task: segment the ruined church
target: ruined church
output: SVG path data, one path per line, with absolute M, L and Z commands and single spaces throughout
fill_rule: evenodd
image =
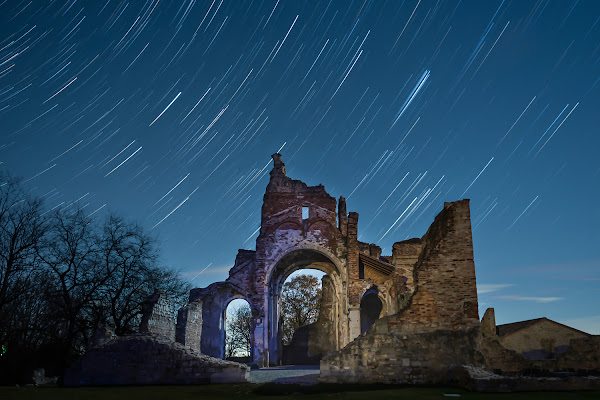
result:
M 240 250 L 226 280 L 191 292 L 190 302 L 202 302 L 202 332 L 199 351 L 214 357 L 223 358 L 225 345 L 225 311 L 230 301 L 239 298 L 247 300 L 253 312 L 253 360 L 260 366 L 281 365 L 283 353 L 279 305 L 283 283 L 292 272 L 305 268 L 321 270 L 327 274 L 323 282 L 325 297 L 320 319 L 309 333 L 306 357 L 321 356 L 341 349 L 367 330 L 378 319 L 403 313 L 401 317 L 387 318 L 388 325 L 401 324 L 406 330 L 417 331 L 444 329 L 467 329 L 479 324 L 468 199 L 447 204 L 423 239 L 412 239 L 395 243 L 391 255 L 382 255 L 380 246 L 358 241 L 358 212 L 347 212 L 345 198 L 336 199 L 330 196 L 322 185 L 312 187 L 288 177 L 280 154 L 273 154 L 273 167 L 264 197 L 261 215 L 261 226 L 254 251 Z
M 262 207 L 260 232 L 256 240 L 256 250 L 239 250 L 227 279 L 190 292 L 188 305 L 178 311 L 176 323 L 169 303 L 158 293 L 146 303 L 139 334 L 118 338 L 105 333 L 64 376 L 69 385 L 96 384 L 187 384 L 246 381 L 249 371 L 248 365 L 224 361 L 226 307 L 233 299 L 246 299 L 252 310 L 252 360 L 260 367 L 307 362 L 320 363 L 320 381 L 359 383 L 455 383 L 474 390 L 500 390 L 507 387 L 525 390 L 541 387 L 545 390 L 600 386 L 596 381 L 563 382 L 554 380 L 516 381 L 514 377 L 525 371 L 578 371 L 583 374 L 600 370 L 600 336 L 589 335 L 547 320 L 512 326 L 496 326 L 493 309 L 488 309 L 480 322 L 479 317 L 469 204 L 467 199 L 446 203 L 423 236 L 394 243 L 391 254 L 383 254 L 379 245 L 358 241 L 359 214 L 347 211 L 345 198 L 332 198 L 322 185 L 311 186 L 288 177 L 280 154 L 273 154 L 273 164 Z M 283 346 L 280 298 L 284 282 L 291 273 L 304 267 L 324 271 L 321 311 L 317 322 L 297 330 L 290 346 Z M 546 326 L 554 326 L 560 353 L 550 345 L 548 359 L 527 359 L 523 355 L 524 338 L 532 336 L 522 330 Z

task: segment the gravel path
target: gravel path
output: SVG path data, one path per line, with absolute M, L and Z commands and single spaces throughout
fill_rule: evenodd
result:
M 252 370 L 250 373 L 250 382 L 255 383 L 264 383 L 268 382 L 283 383 L 292 383 L 313 384 L 317 383 L 316 378 L 319 376 L 320 370 L 318 365 L 303 365 L 299 366 L 290 365 L 286 366 L 264 368 L 257 370 Z

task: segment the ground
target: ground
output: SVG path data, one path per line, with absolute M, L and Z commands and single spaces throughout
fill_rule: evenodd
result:
M 66 399 L 78 399 L 95 400 L 99 399 L 126 400 L 141 398 L 148 400 L 174 398 L 179 400 L 196 399 L 200 400 L 225 399 L 267 399 L 274 400 L 295 398 L 310 399 L 339 399 L 350 400 L 367 399 L 371 400 L 388 399 L 432 400 L 459 397 L 463 399 L 522 400 L 600 399 L 600 392 L 556 392 L 486 393 L 469 392 L 453 388 L 436 387 L 430 388 L 403 387 L 379 385 L 348 385 L 326 384 L 313 385 L 283 384 L 255 384 L 248 383 L 232 385 L 168 386 L 93 387 L 75 388 L 45 387 L 0 387 L 0 398 L 4 400 L 20 399 L 43 400 Z

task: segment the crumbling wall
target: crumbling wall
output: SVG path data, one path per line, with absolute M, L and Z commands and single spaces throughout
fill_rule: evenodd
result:
M 527 359 L 519 347 L 516 351 L 503 345 L 502 340 L 497 334 L 494 308 L 488 308 L 481 321 L 481 334 L 477 345 L 484 356 L 486 367 L 491 370 L 502 371 L 502 373 L 515 375 L 524 371 L 528 373 L 541 374 L 551 371 L 574 371 L 587 373 L 600 374 L 600 336 L 590 335 L 583 333 L 576 338 L 570 338 L 564 351 L 549 359 Z M 539 325 L 538 330 L 533 330 L 533 334 L 539 334 L 550 337 L 556 334 L 559 341 L 567 330 L 575 333 L 579 332 L 555 322 L 548 320 L 539 322 L 532 326 Z M 544 327 L 555 328 L 544 331 Z M 531 326 L 522 330 L 527 332 Z
M 287 177 L 285 167 L 280 154 L 273 154 L 273 168 L 270 174 L 270 180 L 264 195 L 261 213 L 261 229 L 256 241 L 256 251 L 255 266 L 252 273 L 253 288 L 249 292 L 251 303 L 257 306 L 253 315 L 255 323 L 254 335 L 254 359 L 261 366 L 278 363 L 281 354 L 278 337 L 278 300 L 282 287 L 284 276 L 298 269 L 311 266 L 332 275 L 340 293 L 346 289 L 341 286 L 345 276 L 345 246 L 340 232 L 345 229 L 345 218 L 341 218 L 338 225 L 336 210 L 338 205 L 335 198 L 330 196 L 322 185 L 308 186 L 303 182 Z M 308 207 L 308 216 L 303 216 L 303 207 Z M 343 329 L 348 328 L 338 327 L 336 333 Z M 347 338 L 347 331 L 340 334 Z M 320 254 L 321 260 L 313 255 Z M 339 204 L 343 210 L 345 204 Z M 341 314 L 337 311 L 336 318 Z M 303 254 L 307 256 L 303 261 Z
M 452 203 L 446 203 L 425 235 L 419 240 L 401 242 L 395 246 L 392 261 L 396 269 L 393 274 L 399 285 L 409 286 L 405 274 L 413 274 L 413 290 L 404 290 L 407 297 L 400 313 L 377 320 L 369 330 L 340 351 L 330 354 L 321 361 L 321 378 L 326 381 L 390 382 L 401 383 L 444 383 L 455 366 L 464 363 L 476 363 L 483 366 L 484 358 L 476 348 L 479 329 L 479 323 L 469 208 L 468 199 Z M 360 282 L 350 286 L 352 296 L 351 305 L 359 295 Z M 348 239 L 353 230 L 351 217 L 348 220 Z M 414 267 L 410 266 L 411 261 L 416 259 Z M 349 275 L 353 267 L 349 262 Z
M 242 364 L 225 361 L 194 352 L 187 347 L 169 340 L 163 337 L 145 334 L 136 334 L 116 338 L 102 345 L 88 350 L 86 354 L 65 371 L 64 380 L 64 386 L 135 385 L 180 385 L 212 383 L 231 383 L 246 382 L 249 374 L 249 367 Z
M 225 314 L 228 304 L 234 299 L 248 299 L 249 296 L 239 287 L 228 281 L 223 282 L 216 282 L 203 289 L 192 289 L 190 292 L 190 303 L 198 301 L 202 302 L 201 313 L 202 311 L 201 324 L 200 351 L 204 354 L 218 358 L 224 358 L 225 354 Z M 249 302 L 252 309 L 253 304 Z
M 193 301 L 178 311 L 176 331 L 176 341 L 188 347 L 194 351 L 199 352 L 201 351 L 202 319 L 202 301 Z
M 175 341 L 175 326 L 174 313 L 171 304 L 164 293 L 162 291 L 156 290 L 152 296 L 142 304 L 142 317 L 139 329 L 140 333 L 146 333 L 163 336 L 172 341 Z
M 422 332 L 440 329 L 465 330 L 479 325 L 476 283 L 468 199 L 452 203 L 445 203 L 444 209 L 439 213 L 425 235 L 421 239 L 422 249 L 414 269 L 413 276 L 415 289 L 407 308 L 387 320 L 388 325 L 404 332 Z
M 571 369 L 569 370 L 580 370 L 595 371 L 596 375 L 600 375 L 600 335 L 594 335 L 586 337 L 573 339 L 569 342 L 569 347 L 567 351 L 557 356 L 556 363 L 557 368 L 561 370 Z
M 463 364 L 483 365 L 483 357 L 476 349 L 477 328 L 466 331 L 439 330 L 432 332 L 405 334 L 387 331 L 387 324 L 376 322 L 372 329 L 362 335 L 340 351 L 327 355 L 321 362 L 319 381 L 323 382 L 340 383 L 374 383 L 445 384 L 452 383 L 459 379 Z

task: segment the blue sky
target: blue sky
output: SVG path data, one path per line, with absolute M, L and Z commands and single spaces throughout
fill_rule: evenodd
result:
M 599 222 L 600 162 L 598 158 L 600 111 L 600 3 L 593 1 L 418 1 L 270 1 L 80 1 L 24 2 L 0 0 L 0 167 L 23 178 L 28 188 L 45 199 L 48 209 L 70 207 L 74 201 L 98 217 L 113 212 L 139 222 L 159 238 L 164 264 L 177 268 L 198 287 L 225 278 L 239 248 L 253 249 L 272 152 L 281 151 L 289 176 L 312 185 L 323 184 L 332 196 L 346 196 L 349 210 L 359 212 L 360 240 L 379 244 L 390 255 L 393 242 L 423 235 L 444 202 L 470 197 L 481 316 L 486 307 L 495 306 L 498 324 L 543 316 L 600 334 L 600 313 L 595 306 L 600 298 Z

